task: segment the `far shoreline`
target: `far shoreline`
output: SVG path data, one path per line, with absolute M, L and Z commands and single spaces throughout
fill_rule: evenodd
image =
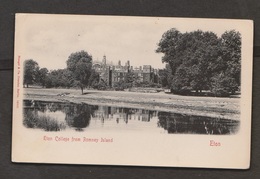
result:
M 177 113 L 200 116 L 215 117 L 225 119 L 240 120 L 240 98 L 227 98 L 205 97 L 183 96 L 170 94 L 160 93 L 140 93 L 136 92 L 116 91 L 108 91 L 88 90 L 84 90 L 85 94 L 81 96 L 80 90 L 74 89 L 60 89 L 32 88 L 23 88 L 24 92 L 24 100 L 33 100 L 53 102 L 60 102 L 83 103 L 93 105 L 110 106 L 117 107 L 136 108 Z M 68 93 L 65 95 L 60 95 L 60 94 Z

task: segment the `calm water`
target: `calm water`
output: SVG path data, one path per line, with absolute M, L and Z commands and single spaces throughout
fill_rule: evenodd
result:
M 176 113 L 130 108 L 102 106 L 83 104 L 65 103 L 24 100 L 24 117 L 23 122 L 24 126 L 28 128 L 41 129 L 47 131 L 59 131 L 63 130 L 88 131 L 116 131 L 120 132 L 131 131 L 158 133 L 175 134 L 205 134 L 220 135 L 235 134 L 239 129 L 240 121 L 200 116 L 188 115 Z

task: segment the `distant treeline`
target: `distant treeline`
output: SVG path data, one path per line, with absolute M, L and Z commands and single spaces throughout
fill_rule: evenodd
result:
M 190 32 L 182 33 L 173 28 L 164 33 L 159 43 L 156 52 L 159 53 L 163 53 L 162 61 L 166 63 L 166 68 L 160 71 L 160 74 L 162 86 L 170 88 L 173 93 L 188 95 L 194 93 L 198 95 L 204 91 L 209 91 L 208 95 L 221 96 L 228 96 L 240 90 L 241 70 L 241 36 L 239 32 L 233 30 L 224 32 L 219 38 L 214 32 L 204 32 L 200 30 Z

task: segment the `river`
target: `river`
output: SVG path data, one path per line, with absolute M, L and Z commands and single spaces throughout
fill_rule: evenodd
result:
M 94 131 L 100 132 L 104 131 L 123 132 L 135 132 L 170 134 L 190 134 L 213 135 L 234 135 L 239 131 L 240 121 L 228 119 L 207 117 L 205 116 L 198 116 L 185 114 L 143 109 L 135 108 L 116 107 L 99 105 L 78 104 L 67 102 L 50 102 L 30 100 L 24 100 L 23 121 L 24 126 L 29 129 L 40 129 L 44 131 L 59 131 L 74 130 L 75 132 Z

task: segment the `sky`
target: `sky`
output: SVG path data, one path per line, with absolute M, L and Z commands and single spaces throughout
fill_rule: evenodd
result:
M 214 32 L 219 36 L 227 30 L 239 29 L 239 25 L 233 21 L 203 19 L 173 18 L 145 17 L 115 16 L 58 15 L 28 14 L 21 14 L 16 16 L 16 33 L 15 37 L 16 41 L 16 52 L 23 60 L 30 59 L 36 60 L 41 68 L 45 67 L 50 70 L 66 68 L 66 62 L 70 54 L 82 50 L 86 51 L 92 55 L 93 61 L 100 60 L 100 62 L 105 54 L 108 61 L 117 64 L 119 59 L 123 65 L 128 59 L 131 66 L 135 66 L 150 65 L 154 68 L 162 68 L 166 66 L 161 61 L 162 54 L 154 52 L 164 32 L 174 27 L 181 32 L 188 32 L 200 29 L 204 31 L 210 31 Z

